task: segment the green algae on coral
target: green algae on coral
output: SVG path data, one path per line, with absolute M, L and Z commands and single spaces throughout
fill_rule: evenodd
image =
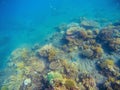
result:
M 52 86 L 54 83 L 53 81 L 56 80 L 60 80 L 60 82 L 63 78 L 62 75 L 58 72 L 56 72 L 52 71 L 48 73 L 46 77 L 46 78 Z
M 7 86 L 5 85 L 3 86 L 2 86 L 0 90 L 9 90 Z

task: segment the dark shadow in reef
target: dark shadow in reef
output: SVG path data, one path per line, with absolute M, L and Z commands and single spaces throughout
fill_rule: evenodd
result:
M 120 69 L 120 58 L 116 63 L 116 64 Z
M 114 26 L 120 26 L 120 20 L 116 21 L 118 22 L 113 23 Z
M 102 40 L 99 40 L 101 39 L 99 38 L 103 36 L 98 36 L 96 39 L 96 42 L 101 44 L 102 47 L 105 53 L 110 54 L 112 54 L 112 50 L 108 47 L 108 44 L 104 44 Z
M 63 44 L 64 45 L 69 43 L 69 41 L 64 38 L 60 40 L 61 44 Z

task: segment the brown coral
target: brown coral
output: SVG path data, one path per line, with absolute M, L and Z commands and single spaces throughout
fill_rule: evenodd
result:
M 52 61 L 51 63 L 50 61 L 49 68 L 53 70 L 57 70 L 62 68 L 61 63 L 58 61 Z
M 82 80 L 82 84 L 86 89 L 87 90 L 98 90 L 97 86 L 96 88 L 96 83 L 94 78 L 92 77 L 83 77 Z
M 101 68 L 103 73 L 104 73 L 105 76 L 118 76 L 119 75 L 119 71 L 117 66 L 115 66 L 114 60 L 110 59 L 108 59 L 104 60 L 104 61 L 99 63 L 100 68 Z
M 97 22 L 90 20 L 82 20 L 80 24 L 81 26 L 87 29 L 92 29 L 100 26 L 99 25 Z
M 44 46 L 38 50 L 38 54 L 42 57 L 44 57 L 48 59 L 48 61 L 50 61 L 51 63 L 51 61 L 56 59 L 57 54 L 57 50 L 58 52 L 59 50 L 55 48 L 52 44 L 49 44 Z
M 101 30 L 99 34 L 98 35 L 98 39 L 102 42 L 104 46 L 107 46 L 105 47 L 112 51 L 115 52 L 119 53 L 120 51 L 120 38 L 119 40 L 120 36 L 120 29 L 119 31 L 120 27 L 118 26 L 115 26 L 111 27 L 107 27 Z
M 66 79 L 65 82 L 65 84 L 64 84 L 67 89 L 70 90 L 79 90 L 77 86 L 75 81 L 71 79 Z
M 94 56 L 95 58 L 99 58 L 102 57 L 102 56 L 104 52 L 102 48 L 103 47 L 93 47 Z

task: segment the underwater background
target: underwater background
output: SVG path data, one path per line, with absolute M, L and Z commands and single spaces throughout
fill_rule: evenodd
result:
M 78 62 L 77 60 L 80 59 L 79 61 L 82 65 L 79 74 L 84 77 L 82 70 L 94 71 L 93 67 L 94 68 L 97 68 L 95 72 L 98 70 L 96 77 L 100 77 L 103 79 L 107 80 L 106 77 L 112 79 L 118 80 L 119 76 L 111 75 L 112 71 L 109 75 L 104 74 L 104 70 L 100 71 L 101 67 L 105 67 L 100 64 L 96 67 L 97 63 L 101 63 L 101 60 L 107 59 L 107 58 L 116 60 L 113 60 L 116 64 L 115 70 L 111 69 L 119 74 L 120 46 L 120 34 L 116 35 L 115 30 L 118 30 L 117 33 L 120 33 L 120 0 L 0 0 L 0 70 L 0 84 L 1 90 L 77 90 L 78 85 L 73 84 L 77 82 L 83 82 L 79 80 L 74 81 L 71 79 L 72 75 L 68 81 L 66 78 L 65 82 L 69 82 L 69 85 L 65 84 L 66 89 L 62 87 L 62 89 L 55 89 L 52 81 L 46 79 L 50 79 L 51 75 L 55 74 L 57 78 L 58 77 L 62 78 L 61 73 L 64 71 L 54 72 L 55 70 L 51 69 L 48 64 L 52 61 L 46 61 L 54 57 L 47 58 L 42 54 L 41 56 L 41 49 L 48 44 L 47 48 L 58 48 L 63 51 L 54 50 L 60 52 L 65 52 L 58 54 L 57 58 L 63 56 L 66 60 L 71 58 L 71 63 Z M 45 63 L 44 70 L 45 72 L 43 73 L 46 78 L 42 81 L 46 87 L 41 84 L 42 89 L 35 84 L 35 82 L 30 79 L 33 74 L 29 73 L 28 77 L 21 80 L 23 80 L 21 85 L 20 83 L 15 86 L 9 82 L 12 80 L 8 80 L 8 78 L 17 74 L 17 75 L 22 73 L 21 69 L 24 69 L 25 73 L 24 65 L 20 63 L 18 66 L 20 70 L 18 70 L 17 65 L 17 60 L 20 59 L 25 63 L 29 64 L 23 59 L 29 59 L 27 58 L 36 57 Z M 108 31 L 112 31 L 107 33 L 101 32 L 95 37 L 96 42 L 101 44 L 101 46 L 104 50 L 103 58 L 101 58 L 101 54 L 99 55 L 95 54 L 97 53 L 96 48 L 92 49 L 96 56 L 88 56 L 91 52 L 87 51 L 87 56 L 85 52 L 80 46 L 79 48 L 80 43 L 74 45 L 72 41 L 79 37 L 74 31 L 73 29 L 68 33 L 70 27 L 77 27 L 78 31 L 82 26 L 87 32 L 89 28 L 93 34 L 95 30 L 101 31 L 104 27 L 108 27 Z M 26 48 L 31 48 L 27 52 L 31 53 L 30 54 L 21 59 L 20 54 L 25 51 L 26 53 Z M 120 87 L 120 84 L 111 82 L 114 86 L 115 84 L 117 88 Z M 36 69 L 43 67 L 38 65 L 33 71 L 37 71 Z M 82 90 L 97 90 L 98 88 L 91 89 L 79 89 Z M 96 30 L 96 24 L 94 21 L 100 24 L 99 25 Z M 120 90 L 113 87 L 109 90 Z M 81 58 L 77 53 L 81 54 L 85 53 Z M 108 86 L 103 85 L 105 90 L 107 90 Z M 28 63 L 32 65 L 35 60 Z M 92 85 L 97 87 L 97 82 L 95 86 L 93 81 Z M 112 40 L 117 42 L 110 42 L 112 36 Z M 91 49 L 93 48 L 91 44 L 89 45 Z M 50 85 L 46 84 L 46 82 L 50 82 Z M 115 35 L 111 36 L 110 32 Z M 98 84 L 99 83 L 103 82 L 98 80 Z M 91 23 L 95 23 L 92 27 Z M 107 35 L 110 39 L 106 39 Z M 12 59 L 16 59 L 16 61 L 12 61 Z M 9 65 L 11 61 L 13 65 Z M 40 75 L 41 75 L 41 71 L 38 71 Z M 31 85 L 33 81 L 35 85 Z M 76 51 L 76 46 L 77 46 L 78 51 Z M 13 68 L 9 71 L 8 68 Z M 8 83 L 5 85 L 7 79 Z M 115 44 L 113 49 L 112 45 Z M 62 66 L 65 67 L 66 63 Z M 72 68 L 77 70 L 76 67 Z M 84 38 L 81 35 L 80 38 Z M 108 47 L 112 48 L 112 50 L 110 48 L 110 51 Z M 109 69 L 112 66 L 108 66 Z M 18 85 L 21 87 L 18 89 Z M 71 83 L 72 87 L 69 86 Z M 81 21 L 86 21 L 85 23 L 83 22 Z M 71 36 L 71 32 L 72 34 L 74 36 Z M 113 66 L 113 62 L 109 61 L 111 62 Z M 94 66 L 89 66 L 91 64 Z M 110 69 L 108 73 L 112 70 Z M 68 75 L 64 72 L 66 76 Z M 113 76 L 116 77 L 117 78 L 113 78 Z M 46 52 L 51 49 L 48 49 Z M 104 90 L 102 89 L 99 88 L 100 90 Z M 66 56 L 62 55 L 66 54 Z M 87 66 L 89 67 L 86 69 Z M 95 29 L 93 27 L 94 25 Z M 81 77 L 78 78 L 81 79 Z M 83 42 L 86 43 L 88 42 Z M 82 51 L 84 52 L 79 52 Z M 17 67 L 17 72 L 16 70 Z M 74 70 L 73 71 L 75 74 Z M 87 21 L 87 25 L 86 24 Z M 89 72 L 88 75 L 89 76 Z

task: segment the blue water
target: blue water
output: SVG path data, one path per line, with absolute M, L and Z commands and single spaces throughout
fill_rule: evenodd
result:
M 10 73 L 6 71 L 7 65 L 9 60 L 8 59 L 11 54 L 11 52 L 18 48 L 23 47 L 32 47 L 37 43 L 42 46 L 42 45 L 46 45 L 48 39 L 50 39 L 51 35 L 55 33 L 56 31 L 55 27 L 58 26 L 63 23 L 67 23 L 68 24 L 75 20 L 77 20 L 81 17 L 85 17 L 91 20 L 94 20 L 99 21 L 100 24 L 116 22 L 118 20 L 120 20 L 120 0 L 0 0 L 0 89 L 2 83 L 3 85 L 3 81 L 7 79 L 10 75 L 12 71 L 11 69 Z M 86 63 L 90 63 L 94 61 L 89 61 L 81 60 L 80 63 L 83 67 L 83 71 L 86 67 Z M 88 72 L 89 70 L 94 71 L 93 68 L 94 68 L 96 63 L 92 63 L 94 67 L 91 64 L 87 66 Z M 73 61 L 75 61 L 80 56 L 76 56 Z M 95 74 L 100 80 L 102 78 L 98 76 L 100 75 Z M 116 55 L 117 61 L 119 56 L 117 56 Z M 70 56 L 74 56 L 74 53 L 73 55 Z M 36 52 L 33 53 L 36 54 Z M 107 58 L 111 55 L 107 55 L 109 56 Z M 103 76 L 102 79 L 104 78 Z
M 0 0 L 0 65 L 1 69 L 5 65 L 7 58 L 11 51 L 18 47 L 27 46 L 31 46 L 36 43 L 44 44 L 45 43 L 45 39 L 51 34 L 55 32 L 54 27 L 55 27 L 62 23 L 67 22 L 68 22 L 73 19 L 77 18 L 81 16 L 89 18 L 97 19 L 104 18 L 112 22 L 113 21 L 120 19 L 120 4 L 119 0 Z

